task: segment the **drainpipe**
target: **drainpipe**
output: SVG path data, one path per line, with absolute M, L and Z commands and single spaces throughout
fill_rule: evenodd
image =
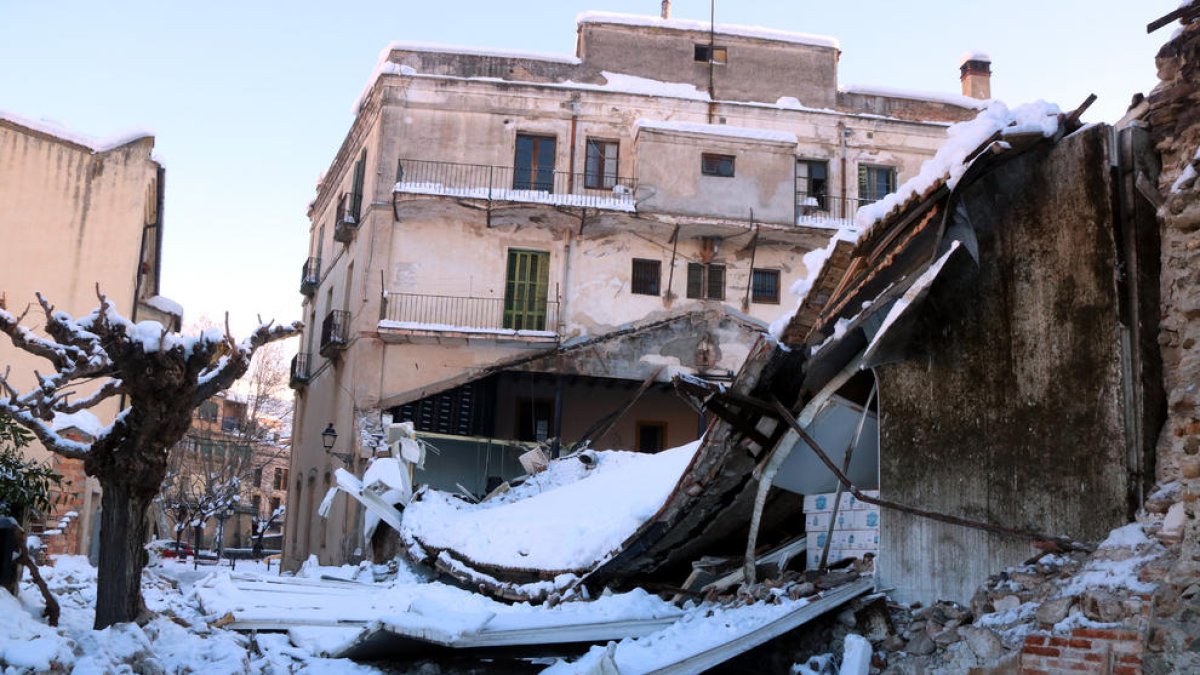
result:
M 714 79 L 714 56 L 715 34 L 715 0 L 710 0 L 710 26 L 708 60 L 708 93 L 709 97 L 708 108 L 708 124 L 715 124 L 716 111 Z
M 848 213 L 850 205 L 847 190 L 847 138 L 849 131 L 843 122 L 838 122 L 837 126 L 839 139 L 840 153 L 840 167 L 841 199 L 843 203 L 843 212 L 841 215 L 844 219 L 849 217 Z
M 560 339 L 565 332 L 567 315 L 570 304 L 569 300 L 572 289 L 571 260 L 573 256 L 575 234 L 572 229 L 566 227 L 567 239 L 563 259 L 562 288 L 558 310 L 557 325 L 557 331 Z
M 568 193 L 574 194 L 576 158 L 577 126 L 578 120 L 579 102 L 576 100 L 572 100 L 567 103 L 571 111 L 571 118 L 569 138 L 568 179 Z

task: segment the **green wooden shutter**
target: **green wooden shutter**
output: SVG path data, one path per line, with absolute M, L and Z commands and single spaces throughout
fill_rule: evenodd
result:
M 549 252 L 517 249 L 509 249 L 506 280 L 503 324 L 505 328 L 517 330 L 546 330 L 547 298 L 549 280 Z

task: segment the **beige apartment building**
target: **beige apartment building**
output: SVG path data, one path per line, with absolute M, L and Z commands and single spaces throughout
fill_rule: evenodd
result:
M 154 137 L 146 133 L 106 141 L 91 139 L 49 124 L 28 120 L 0 111 L 0 290 L 0 305 L 17 315 L 31 305 L 26 324 L 38 327 L 45 321 L 34 294 L 39 291 L 57 308 L 77 315 L 98 307 L 97 284 L 124 315 L 136 320 L 156 320 L 177 329 L 183 312 L 175 303 L 159 295 L 164 167 L 152 157 Z M 65 479 L 62 498 L 44 522 L 32 523 L 31 530 L 42 534 L 49 551 L 88 554 L 99 522 L 95 516 L 100 506 L 98 482 L 85 476 L 81 461 L 58 458 L 36 444 L 30 452 L 36 458 L 48 460 Z M 11 367 L 11 379 L 20 389 L 33 384 L 35 369 L 45 370 L 48 364 L 4 342 L 0 342 L 0 369 Z M 64 434 L 83 439 L 117 414 L 118 400 L 110 399 L 92 410 L 55 423 Z
M 297 399 L 288 501 L 292 506 L 284 562 L 294 566 L 311 554 L 330 564 L 369 554 L 357 505 L 338 498 L 324 520 L 315 513 L 340 466 L 360 475 L 387 421 L 411 420 L 431 447 L 415 482 L 480 495 L 524 472 L 515 458 L 538 442 L 564 448 L 586 439 L 593 447 L 654 451 L 696 439 L 704 429 L 704 419 L 670 388 L 671 377 L 680 372 L 715 380 L 729 380 L 768 325 L 795 308 L 789 288 L 808 273 L 801 258 L 852 224 L 855 208 L 889 193 L 942 144 L 948 123 L 972 117 L 984 103 L 974 98 L 838 85 L 838 43 L 830 38 L 767 29 L 663 18 L 591 13 L 579 16 L 576 56 L 562 56 L 400 43 L 389 45 L 355 108 L 356 119 L 310 203 L 310 252 L 300 278 L 306 331 L 291 373 Z M 986 92 L 989 67 L 977 54 L 961 64 L 963 92 Z M 331 429 L 338 435 L 328 451 L 321 435 Z

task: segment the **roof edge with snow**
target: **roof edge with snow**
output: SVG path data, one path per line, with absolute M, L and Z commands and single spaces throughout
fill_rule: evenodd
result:
M 154 139 L 153 132 L 142 129 L 136 129 L 105 139 L 101 139 L 76 132 L 56 123 L 42 120 L 35 120 L 4 110 L 0 109 L 0 121 L 58 142 L 79 147 L 93 153 L 105 153 L 146 138 Z
M 794 145 L 798 143 L 798 138 L 794 133 L 783 131 L 728 125 L 697 123 L 640 118 L 636 121 L 635 125 L 638 130 L 646 129 L 652 131 L 660 131 L 698 134 L 702 135 L 737 138 L 743 140 L 750 140 L 779 143 Z
M 781 30 L 759 26 L 728 24 L 717 24 L 713 28 L 708 21 L 685 19 L 664 19 L 653 16 L 595 11 L 588 11 L 578 15 L 576 21 L 579 26 L 591 23 L 661 28 L 675 30 L 709 32 L 711 27 L 715 33 L 723 35 L 839 49 L 840 45 L 837 39 L 833 37 Z

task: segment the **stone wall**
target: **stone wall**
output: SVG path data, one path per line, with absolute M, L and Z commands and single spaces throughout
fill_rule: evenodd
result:
M 1157 448 L 1159 490 L 1145 505 L 1152 519 L 1163 519 L 1159 539 L 1170 545 L 1174 563 L 1163 572 L 1162 583 L 1155 597 L 1154 617 L 1148 638 L 1147 672 L 1178 672 L 1200 666 L 1195 636 L 1200 633 L 1200 527 L 1200 409 L 1200 297 L 1200 183 L 1196 179 L 1197 152 L 1200 148 L 1200 21 L 1181 28 L 1161 49 L 1156 59 L 1160 82 L 1150 94 L 1144 119 L 1162 162 L 1157 188 L 1162 201 L 1159 211 L 1162 247 L 1161 293 L 1163 318 L 1160 339 L 1169 415 Z

